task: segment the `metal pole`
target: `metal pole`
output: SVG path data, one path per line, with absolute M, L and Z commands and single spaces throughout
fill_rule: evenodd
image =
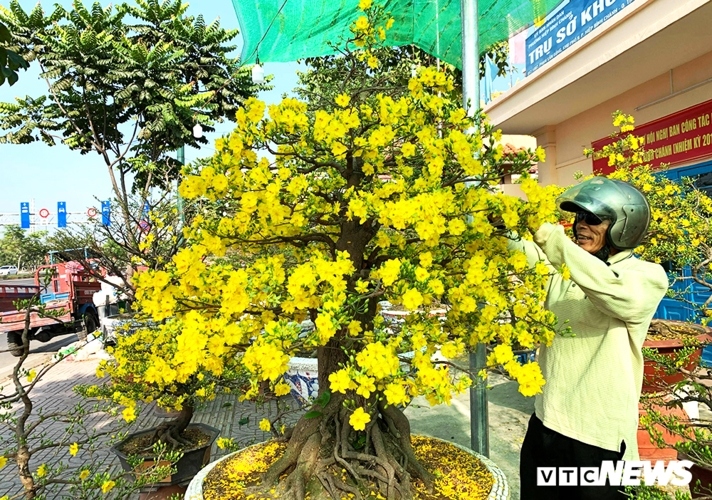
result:
M 467 110 L 468 116 L 474 116 L 480 107 L 479 84 L 479 53 L 477 0 L 461 0 L 462 38 L 463 107 Z M 475 375 L 474 385 L 470 389 L 471 441 L 471 449 L 489 458 L 489 439 L 488 406 L 485 382 L 479 377 Z M 469 352 L 469 365 L 471 373 L 478 374 L 486 365 L 486 348 L 484 344 L 478 343 L 474 352 Z M 473 185 L 472 181 L 468 185 Z
M 176 181 L 177 211 L 178 209 L 179 219 L 181 223 L 181 227 L 185 225 L 185 218 L 184 214 L 183 201 L 178 189 L 179 181 Z M 185 146 L 183 145 L 177 150 L 177 160 L 182 166 L 185 165 Z
M 461 0 L 462 22 L 462 62 L 463 84 L 463 106 L 468 112 L 468 116 L 474 116 L 480 106 L 479 89 L 479 43 L 477 19 L 478 15 L 477 8 L 477 0 Z

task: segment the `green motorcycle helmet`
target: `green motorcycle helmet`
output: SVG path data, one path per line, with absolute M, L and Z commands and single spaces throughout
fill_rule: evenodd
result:
M 579 212 L 586 211 L 594 214 L 602 220 L 607 220 L 611 221 L 606 234 L 606 243 L 617 250 L 633 249 L 640 245 L 647 232 L 650 222 L 650 207 L 643 193 L 630 184 L 622 181 L 609 179 L 605 177 L 596 176 L 581 183 L 569 189 L 557 198 L 557 205 L 561 210 L 569 212 Z M 576 237 L 576 223 L 572 229 Z

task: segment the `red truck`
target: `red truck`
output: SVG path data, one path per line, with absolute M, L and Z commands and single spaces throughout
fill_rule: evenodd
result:
M 87 335 L 99 327 L 99 316 L 92 300 L 95 293 L 101 290 L 101 283 L 93 277 L 78 262 L 70 261 L 42 266 L 35 271 L 34 285 L 0 285 L 0 332 L 6 332 L 8 348 L 13 356 L 23 355 L 22 334 L 25 324 L 26 311 L 17 311 L 14 302 L 19 299 L 28 299 L 37 295 L 46 312 L 57 312 L 55 317 L 46 317 L 35 312 L 30 313 L 30 340 L 48 341 L 55 336 L 70 333 L 77 333 L 80 339 L 85 339 Z M 52 278 L 44 289 L 44 278 L 49 273 Z

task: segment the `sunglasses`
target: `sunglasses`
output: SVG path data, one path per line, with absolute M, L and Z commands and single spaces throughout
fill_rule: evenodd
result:
M 582 221 L 586 223 L 587 225 L 592 226 L 600 225 L 604 221 L 594 214 L 590 212 L 583 212 L 577 212 L 576 215 L 575 222 L 578 223 Z

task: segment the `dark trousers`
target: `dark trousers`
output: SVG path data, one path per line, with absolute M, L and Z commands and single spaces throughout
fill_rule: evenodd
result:
M 618 461 L 622 459 L 625 449 L 625 443 L 621 443 L 621 452 L 607 450 L 578 441 L 547 428 L 536 415 L 532 415 L 522 447 L 520 459 L 520 500 L 621 500 L 629 498 L 622 493 L 623 487 L 613 486 L 607 483 L 601 486 L 537 486 L 537 467 L 600 467 L 603 461 Z

